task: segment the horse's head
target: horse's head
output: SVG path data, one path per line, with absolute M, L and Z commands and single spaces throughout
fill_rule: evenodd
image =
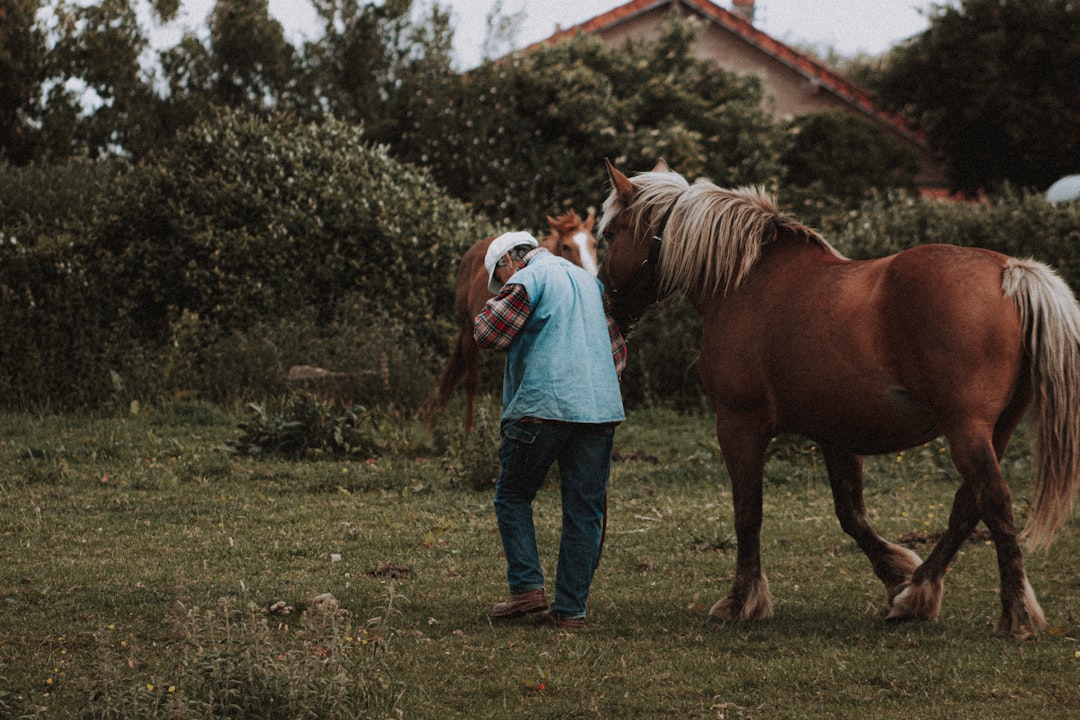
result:
M 596 216 L 591 210 L 584 222 L 573 209 L 556 218 L 547 217 L 551 233 L 541 240 L 539 244 L 554 254 L 562 257 L 585 269 L 595 276 L 598 274 L 599 268 L 595 236 L 591 233 Z
M 601 276 L 612 300 L 615 318 L 624 328 L 635 323 L 660 296 L 658 272 L 662 242 L 663 226 L 678 196 L 687 186 L 685 179 L 670 170 L 662 158 L 650 173 L 640 176 L 663 180 L 658 185 L 666 191 L 667 198 L 651 197 L 643 198 L 634 182 L 605 160 L 613 189 L 605 201 L 599 231 L 607 242 Z M 663 205 L 657 200 L 668 200 Z

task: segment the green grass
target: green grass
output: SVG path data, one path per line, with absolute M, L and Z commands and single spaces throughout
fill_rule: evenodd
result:
M 765 496 L 764 561 L 776 604 L 772 621 L 730 626 L 706 624 L 707 609 L 727 591 L 734 563 L 730 494 L 709 419 L 651 410 L 633 414 L 617 434 L 607 542 L 591 596 L 589 625 L 576 635 L 488 619 L 487 610 L 506 590 L 490 493 L 465 484 L 455 447 L 436 455 L 430 438 L 407 421 L 396 425 L 395 456 L 370 462 L 288 462 L 240 458 L 221 451 L 237 435 L 236 419 L 199 405 L 181 405 L 125 419 L 0 415 L 0 718 L 446 718 L 513 717 L 562 718 L 1057 718 L 1080 717 L 1080 542 L 1074 521 L 1048 553 L 1028 555 L 1029 574 L 1052 628 L 1031 643 L 997 640 L 990 625 L 998 613 L 996 563 L 991 545 L 966 544 L 947 579 L 941 619 L 926 623 L 886 625 L 884 590 L 834 518 L 827 482 L 812 445 L 791 440 L 778 443 L 769 464 Z M 874 522 L 885 537 L 942 529 L 956 484 L 943 447 L 934 445 L 868 462 L 867 502 Z M 536 507 L 541 549 L 552 579 L 558 528 L 558 495 L 545 489 Z M 1025 509 L 1027 461 L 1021 441 L 1008 459 L 1019 514 Z M 329 592 L 341 603 L 337 613 L 318 612 L 311 601 Z M 377 572 L 384 562 L 411 571 L 406 578 Z M 288 615 L 267 612 L 278 600 L 294 608 Z M 490 423 L 481 434 L 496 452 Z

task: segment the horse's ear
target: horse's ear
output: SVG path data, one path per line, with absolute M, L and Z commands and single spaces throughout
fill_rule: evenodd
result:
M 634 188 L 631 182 L 626 176 L 613 166 L 609 159 L 605 158 L 605 162 L 612 185 L 617 195 L 624 203 L 629 204 L 633 199 L 635 193 Z
M 663 158 L 659 158 L 657 162 L 651 172 L 671 172 L 671 169 Z
M 591 231 L 594 225 L 595 219 L 595 213 L 594 209 L 590 208 L 586 220 L 582 224 L 586 231 Z
M 550 227 L 554 229 L 558 227 L 560 221 L 550 216 L 546 216 L 547 221 Z

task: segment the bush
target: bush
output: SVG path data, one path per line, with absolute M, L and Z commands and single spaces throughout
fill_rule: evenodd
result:
M 19 212 L 5 201 L 0 207 L 0 296 L 5 308 L 0 329 L 9 340 L 0 350 L 0 400 L 6 407 L 91 407 L 193 395 L 224 402 L 250 399 L 254 393 L 280 392 L 289 364 L 340 364 L 344 369 L 371 368 L 372 359 L 401 368 L 379 392 L 403 391 L 399 401 L 421 402 L 435 356 L 444 354 L 450 337 L 456 267 L 463 250 L 491 229 L 470 215 L 464 205 L 445 196 L 426 173 L 390 159 L 384 148 L 366 145 L 360 129 L 333 120 L 303 126 L 282 115 L 263 119 L 225 110 L 184 133 L 169 151 L 126 173 L 103 173 L 87 191 L 46 189 L 50 183 L 75 185 L 86 178 L 82 167 L 21 173 L 43 193 L 39 211 Z M 83 218 L 60 212 L 66 196 Z M 31 240 L 21 240 L 30 228 L 39 231 Z
M 362 406 L 335 408 L 313 396 L 301 394 L 288 400 L 279 411 L 269 410 L 261 405 L 251 405 L 252 419 L 239 425 L 243 433 L 240 439 L 227 443 L 240 455 L 259 457 L 282 457 L 292 460 L 308 458 L 334 459 L 347 458 L 363 460 L 379 456 L 383 451 L 384 443 L 377 419 Z
M 666 406 L 684 410 L 700 410 L 707 406 L 697 367 L 701 334 L 701 320 L 695 309 L 684 299 L 659 304 L 651 310 L 632 331 L 628 340 L 627 367 L 623 374 L 621 385 L 625 406 L 630 407 Z
M 181 136 L 172 149 L 123 188 L 109 221 L 100 228 L 100 241 L 111 253 L 127 291 L 126 319 L 144 338 L 160 342 L 185 310 L 228 331 L 244 331 L 270 319 L 289 316 L 302 308 L 312 308 L 319 324 L 332 322 L 360 295 L 366 304 L 365 313 L 399 319 L 417 336 L 431 340 L 442 336 L 446 323 L 439 310 L 452 307 L 455 264 L 466 247 L 489 230 L 474 223 L 463 205 L 445 197 L 426 173 L 389 159 L 384 148 L 366 146 L 360 129 L 331 120 L 321 125 L 299 125 L 280 115 L 266 120 L 236 113 L 225 112 Z
M 1074 290 L 1080 289 L 1080 202 L 1049 205 L 1041 194 L 1021 192 L 1009 189 L 981 202 L 946 202 L 917 198 L 901 193 L 877 195 L 851 216 L 847 224 L 837 230 L 830 240 L 843 252 L 855 259 L 878 257 L 894 253 L 920 244 L 945 243 L 984 248 L 1019 257 L 1033 257 L 1054 266 Z
M 916 158 L 878 127 L 863 118 L 836 111 L 827 111 L 797 117 L 787 123 L 791 144 L 783 158 L 786 169 L 785 183 L 781 199 L 805 224 L 819 227 L 825 219 L 858 208 L 872 190 L 915 190 L 914 177 L 919 167 Z

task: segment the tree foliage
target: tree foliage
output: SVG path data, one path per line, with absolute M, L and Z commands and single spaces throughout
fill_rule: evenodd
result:
M 762 90 L 756 78 L 736 76 L 694 56 L 693 47 L 697 26 L 674 15 L 666 21 L 660 41 L 616 48 L 588 35 L 487 63 L 460 77 L 423 77 L 429 85 L 404 86 L 401 97 L 404 104 L 397 137 L 385 137 L 401 159 L 427 166 L 448 191 L 498 222 L 530 228 L 544 215 L 568 207 L 584 208 L 597 203 L 606 184 L 603 161 L 605 156 L 630 169 L 647 169 L 661 156 L 694 175 L 707 175 L 722 184 L 771 183 L 779 177 L 783 135 L 762 108 Z
M 1043 189 L 1060 176 L 1080 170 L 1080 95 L 1077 91 L 1077 69 L 1080 65 L 1080 5 L 1073 0 L 961 0 L 956 4 L 935 5 L 928 30 L 909 44 L 898 49 L 882 76 L 880 90 L 884 101 L 918 119 L 933 144 L 944 154 L 952 180 L 961 189 L 997 188 L 1003 181 Z
M 855 210 L 871 193 L 893 190 L 915 190 L 914 177 L 918 169 L 917 159 L 878 127 L 861 117 L 837 111 L 828 111 L 791 118 L 786 124 L 790 137 L 790 143 L 782 159 L 786 172 L 780 200 L 805 222 L 819 227 L 831 216 Z
M 29 116 L 29 109 L 35 106 L 40 89 L 41 73 L 46 52 L 44 32 L 36 25 L 37 0 L 0 0 L 0 159 L 22 164 L 36 155 L 38 138 Z
M 227 107 L 260 109 L 274 101 L 280 101 L 285 98 L 295 78 L 295 49 L 285 40 L 283 27 L 270 16 L 268 0 L 217 0 L 210 17 L 210 38 L 209 69 L 212 80 L 211 97 L 214 102 Z

